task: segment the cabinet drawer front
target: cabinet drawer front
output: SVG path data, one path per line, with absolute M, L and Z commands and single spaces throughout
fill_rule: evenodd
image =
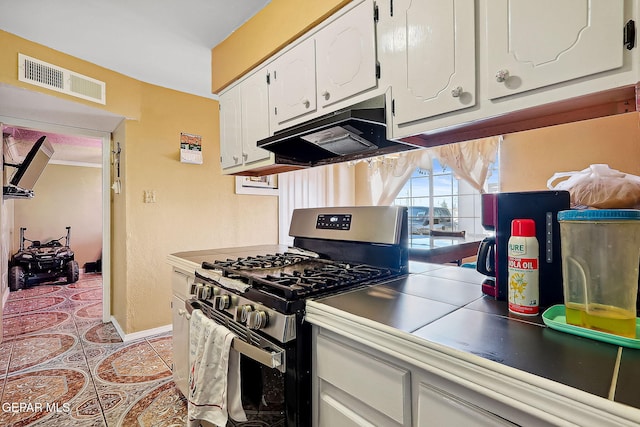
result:
M 402 425 L 410 419 L 410 372 L 321 336 L 318 336 L 316 353 L 317 361 L 317 376 L 387 416 Z
M 320 412 L 322 416 L 318 427 L 333 427 L 337 426 L 346 427 L 374 427 L 374 425 L 363 418 L 355 412 L 351 410 L 336 399 L 327 394 L 322 394 L 320 402 Z
M 486 1 L 486 40 L 484 46 L 485 51 L 488 95 L 492 99 L 570 80 L 621 67 L 623 63 L 623 19 L 624 5 L 622 0 L 565 0 L 561 2 L 553 0 L 539 0 L 535 2 L 512 2 L 502 1 Z
M 513 426 L 517 425 L 508 421 L 481 408 L 464 401 L 455 396 L 424 383 L 420 383 L 418 389 L 418 404 L 417 425 L 421 426 L 432 425 L 436 426 L 445 425 L 463 426 L 468 425 L 492 427 L 495 426 Z
M 183 299 L 186 299 L 190 293 L 190 287 L 194 280 L 194 276 L 190 275 L 185 272 L 174 269 L 172 273 L 172 289 L 173 293 Z

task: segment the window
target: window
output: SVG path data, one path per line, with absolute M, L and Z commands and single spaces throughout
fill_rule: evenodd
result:
M 467 235 L 482 235 L 486 233 L 481 224 L 481 204 L 480 193 L 467 183 L 456 178 L 452 171 L 442 166 L 437 160 L 433 160 L 432 171 L 420 168 L 415 170 L 395 199 L 394 205 L 408 206 L 409 230 L 412 245 L 419 244 L 421 239 L 426 241 L 423 236 L 429 235 L 430 230 L 457 231 L 465 230 Z M 487 181 L 485 185 L 485 192 L 498 192 L 498 160 L 490 166 Z

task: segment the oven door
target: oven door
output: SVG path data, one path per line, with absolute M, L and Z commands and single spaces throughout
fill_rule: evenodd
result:
M 185 307 L 189 313 L 196 309 L 200 309 L 207 317 L 224 326 L 236 334 L 232 344 L 232 349 L 239 352 L 241 356 L 241 394 L 243 407 L 247 416 L 248 422 L 239 422 L 229 419 L 227 426 L 287 426 L 285 411 L 286 350 L 274 343 L 264 338 L 209 306 L 195 299 L 185 301 Z

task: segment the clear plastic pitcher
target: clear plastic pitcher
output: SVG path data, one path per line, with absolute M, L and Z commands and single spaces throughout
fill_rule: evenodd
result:
M 620 209 L 603 209 L 601 210 L 568 210 L 557 213 L 560 227 L 564 297 L 566 310 L 566 322 L 570 324 L 636 339 L 636 305 L 640 260 L 640 210 Z

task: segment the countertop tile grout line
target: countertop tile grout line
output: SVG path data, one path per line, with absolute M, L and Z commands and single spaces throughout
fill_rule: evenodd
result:
M 614 367 L 612 379 L 608 397 L 608 399 L 614 401 L 617 384 L 619 373 L 623 348 L 622 347 L 618 347 L 617 355 L 616 360 Z

